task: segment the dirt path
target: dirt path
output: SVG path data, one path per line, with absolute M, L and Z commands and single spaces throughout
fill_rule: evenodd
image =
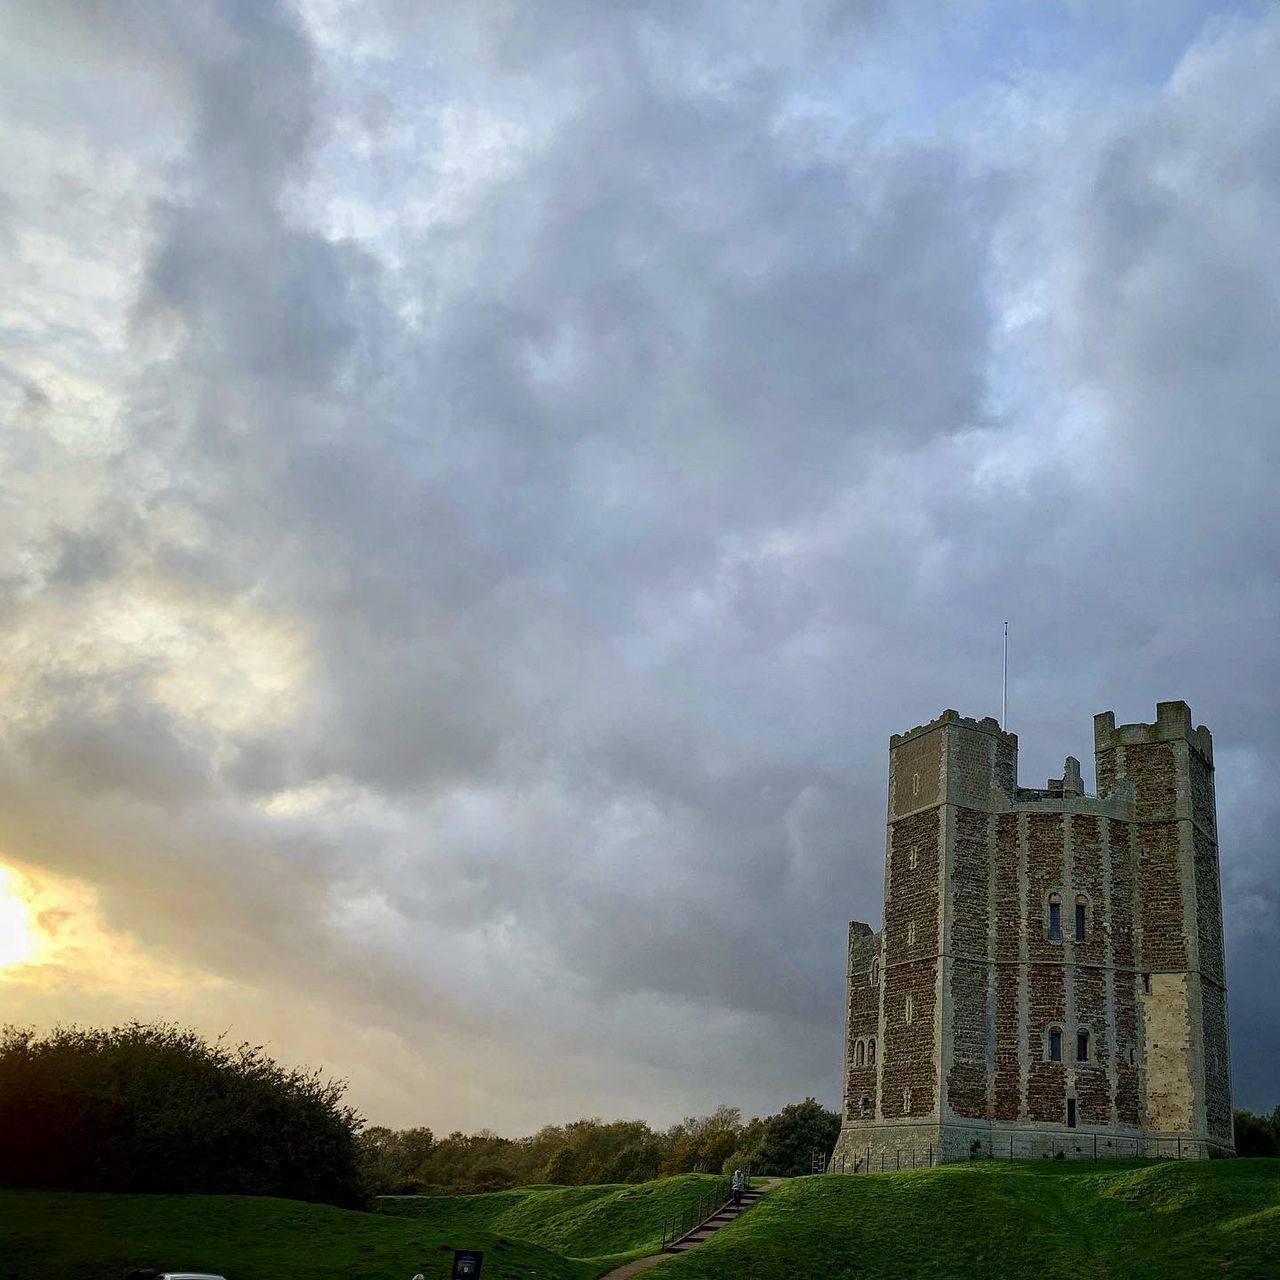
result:
M 679 1255 L 668 1252 L 662 1252 L 632 1261 L 606 1273 L 598 1280 L 625 1280 L 670 1258 Z M 780 1182 L 781 1178 L 769 1178 L 755 1189 L 762 1194 L 770 1190 Z

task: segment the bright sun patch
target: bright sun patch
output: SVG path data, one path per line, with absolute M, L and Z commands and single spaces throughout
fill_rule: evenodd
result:
M 0 970 L 28 961 L 34 956 L 39 941 L 30 904 L 18 893 L 19 877 L 8 868 L 0 866 Z

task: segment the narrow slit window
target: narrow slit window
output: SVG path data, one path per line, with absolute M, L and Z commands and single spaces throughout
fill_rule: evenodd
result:
M 1058 894 L 1051 894 L 1048 901 L 1048 939 L 1054 941 L 1060 941 L 1062 936 L 1061 925 L 1061 900 Z
M 867 1064 L 870 1066 L 874 1066 L 876 1062 L 876 1040 L 872 1038 L 868 1042 Z
M 908 946 L 914 946 L 916 939 L 916 927 L 915 922 L 909 922 L 907 930 L 907 942 Z
M 903 1093 L 903 1108 L 904 1114 L 910 1114 L 912 1107 L 912 1091 L 911 1087 L 905 1087 Z
M 1060 1029 L 1054 1027 L 1049 1031 L 1048 1046 L 1048 1057 L 1050 1062 L 1060 1062 L 1062 1055 L 1062 1034 Z
M 879 985 L 880 969 L 879 961 L 877 960 L 872 963 L 870 974 L 870 981 L 872 986 Z
M 1151 977 L 1150 973 L 1143 973 L 1142 980 L 1144 994 L 1150 994 L 1151 990 Z
M 1086 919 L 1087 903 L 1083 897 L 1078 897 L 1075 906 L 1075 941 L 1082 942 L 1086 937 Z
M 1087 1062 L 1089 1059 L 1090 1036 L 1088 1030 L 1079 1030 L 1077 1036 L 1077 1045 L 1076 1060 L 1079 1062 Z
M 865 1043 L 860 1039 L 855 1046 L 855 1065 L 859 1067 L 863 1066 L 865 1061 Z
M 1070 1097 L 1067 1101 L 1067 1125 L 1070 1129 L 1076 1127 L 1076 1100 Z
M 904 1002 L 904 1019 L 905 1023 L 910 1024 L 913 1020 L 913 995 L 907 992 Z

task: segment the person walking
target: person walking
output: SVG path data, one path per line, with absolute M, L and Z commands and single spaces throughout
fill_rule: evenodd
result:
M 735 1209 L 739 1209 L 741 1206 L 743 1191 L 745 1187 L 745 1177 L 741 1169 L 736 1169 L 732 1177 L 732 1186 L 733 1204 Z

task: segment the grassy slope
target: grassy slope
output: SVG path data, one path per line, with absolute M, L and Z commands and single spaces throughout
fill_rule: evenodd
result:
M 661 1280 L 781 1280 L 803 1274 L 806 1280 L 935 1277 L 947 1280 L 993 1276 L 1046 1280 L 1115 1277 L 1130 1280 L 1179 1280 L 1222 1274 L 1260 1279 L 1280 1276 L 1280 1160 L 1243 1160 L 1222 1162 L 1069 1164 L 980 1162 L 925 1171 L 796 1179 L 778 1187 L 742 1218 L 700 1248 L 660 1266 Z
M 1182 1280 L 1218 1274 L 1260 1280 L 1280 1276 L 1280 1159 L 1203 1163 L 974 1163 L 931 1170 L 795 1179 L 781 1185 L 703 1247 L 665 1262 L 653 1274 L 663 1280 L 855 1280 L 946 1278 Z M 221 1270 L 233 1280 L 405 1280 L 419 1270 L 430 1280 L 448 1276 L 452 1247 L 484 1248 L 486 1280 L 586 1280 L 604 1270 L 605 1257 L 648 1251 L 663 1214 L 693 1195 L 702 1179 L 677 1177 L 635 1187 L 527 1188 L 485 1196 L 390 1201 L 387 1213 L 361 1214 L 290 1201 L 233 1197 L 123 1196 L 0 1192 L 0 1280 L 117 1280 L 130 1266 L 155 1263 Z
M 717 1180 L 709 1175 L 683 1175 L 635 1185 L 620 1184 L 579 1187 L 523 1187 L 509 1191 L 460 1197 L 410 1197 L 382 1199 L 379 1203 L 380 1212 L 433 1223 L 457 1234 L 479 1229 L 531 1241 L 571 1257 L 617 1260 L 658 1250 L 663 1218 L 693 1206 Z
M 397 1219 L 280 1199 L 221 1196 L 158 1196 L 23 1192 L 0 1192 L 0 1280 L 119 1280 L 130 1268 L 145 1265 L 215 1271 L 237 1280 L 406 1280 L 419 1271 L 429 1280 L 442 1280 L 450 1275 L 453 1247 L 471 1247 L 485 1250 L 484 1280 L 590 1280 L 600 1269 L 592 1264 L 570 1261 L 535 1244 L 507 1239 L 478 1229 L 458 1234 L 450 1224 Z

